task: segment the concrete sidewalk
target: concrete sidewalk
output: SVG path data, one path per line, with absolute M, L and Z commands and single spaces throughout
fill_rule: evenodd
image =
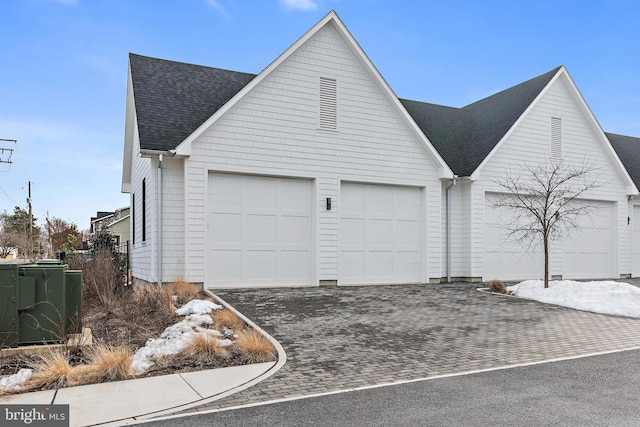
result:
M 57 404 L 70 404 L 70 426 L 117 425 L 125 425 L 136 420 L 151 418 L 180 410 L 184 410 L 212 402 L 253 385 L 272 375 L 278 369 L 278 362 L 265 363 L 208 370 L 122 381 L 19 394 L 0 398 L 0 404 L 36 404 L 40 405 Z
M 119 426 L 126 425 L 142 420 L 191 409 L 214 402 L 250 387 L 268 378 L 279 370 L 286 362 L 287 357 L 282 346 L 277 341 L 244 315 L 217 296 L 212 294 L 218 301 L 256 330 L 262 333 L 276 347 L 278 358 L 276 362 L 272 362 L 239 366 L 113 382 L 73 387 L 37 392 L 25 393 L 0 397 L 0 404 L 37 404 L 70 404 L 70 427 L 103 426 Z

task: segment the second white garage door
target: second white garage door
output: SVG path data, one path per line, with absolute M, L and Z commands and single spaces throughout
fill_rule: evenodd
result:
M 571 234 L 564 244 L 564 258 L 563 279 L 582 279 L 615 278 L 615 271 L 614 228 L 614 203 L 589 200 L 588 204 L 593 210 L 590 215 L 584 215 L 579 218 L 579 229 Z
M 307 180 L 211 173 L 209 177 L 208 196 L 208 225 L 207 286 L 222 287 L 274 286 L 287 285 L 312 285 L 312 182 Z
M 342 183 L 341 188 L 340 219 L 339 284 L 419 283 L 423 281 L 423 239 L 424 231 L 422 192 L 420 188 L 351 183 Z

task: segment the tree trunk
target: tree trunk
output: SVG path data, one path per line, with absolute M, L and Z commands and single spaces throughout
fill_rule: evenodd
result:
M 545 289 L 549 287 L 549 246 L 548 237 L 546 234 L 543 236 L 544 256 L 544 287 Z

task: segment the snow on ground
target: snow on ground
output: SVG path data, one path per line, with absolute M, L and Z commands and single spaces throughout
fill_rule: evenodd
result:
M 183 351 L 195 334 L 202 333 L 211 334 L 217 338 L 223 334 L 216 330 L 203 327 L 203 325 L 211 325 L 213 321 L 209 314 L 214 310 L 224 308 L 208 300 L 192 300 L 176 311 L 176 315 L 186 316 L 182 321 L 170 326 L 156 339 L 150 339 L 146 342 L 145 346 L 138 349 L 132 358 L 131 367 L 133 373 L 139 375 L 154 365 L 153 359 L 164 356 L 177 354 Z M 228 340 L 220 340 L 222 345 L 228 345 L 232 342 Z
M 507 287 L 513 294 L 519 297 L 576 309 L 598 313 L 634 317 L 640 317 L 640 288 L 626 283 L 607 281 L 580 282 L 567 280 L 555 281 L 549 281 L 549 289 L 544 289 L 543 280 L 529 280 Z
M 0 391 L 16 391 L 20 389 L 25 382 L 29 380 L 32 376 L 32 369 L 20 369 L 18 373 L 0 378 Z
M 224 335 L 215 329 L 210 329 L 205 327 L 213 324 L 213 320 L 209 315 L 213 310 L 222 309 L 222 306 L 206 300 L 193 300 L 176 310 L 176 314 L 185 318 L 179 322 L 166 328 L 159 338 L 147 340 L 145 346 L 138 349 L 132 358 L 131 369 L 134 374 L 139 375 L 154 365 L 153 359 L 163 356 L 177 354 L 183 351 L 194 335 L 200 333 L 209 334 L 217 338 Z M 0 378 L 0 391 L 18 391 L 26 381 L 31 378 L 32 371 L 28 369 L 22 369 L 16 374 Z M 225 346 L 233 343 L 228 339 L 220 339 L 220 344 Z

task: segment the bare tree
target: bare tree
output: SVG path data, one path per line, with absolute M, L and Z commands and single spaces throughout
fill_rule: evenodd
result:
M 544 287 L 548 289 L 549 271 L 549 252 L 551 242 L 564 238 L 572 232 L 579 230 L 579 217 L 590 216 L 596 208 L 581 200 L 588 192 L 600 186 L 595 173 L 595 168 L 585 162 L 581 165 L 572 165 L 558 161 L 552 161 L 547 164 L 529 168 L 525 168 L 516 174 L 511 173 L 502 181 L 496 182 L 506 193 L 498 198 L 493 207 L 505 207 L 512 211 L 512 218 L 506 225 L 508 237 L 514 239 L 526 247 L 531 248 L 542 242 L 544 254 Z

